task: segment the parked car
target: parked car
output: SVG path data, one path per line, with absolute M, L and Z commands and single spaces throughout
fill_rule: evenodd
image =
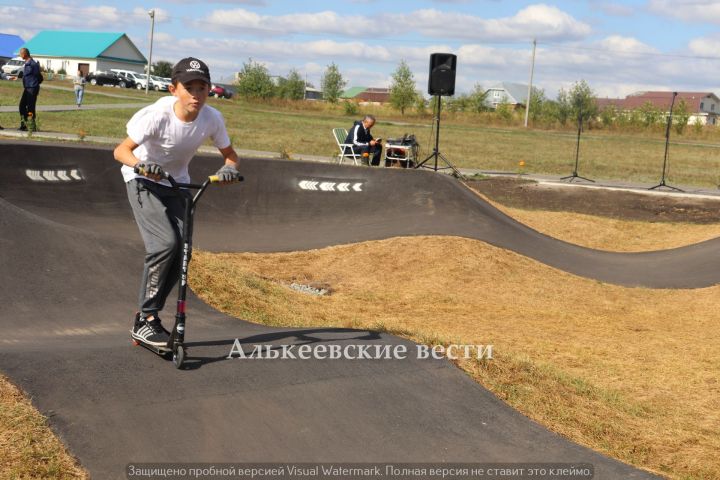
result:
M 227 87 L 220 85 L 215 84 L 211 86 L 210 96 L 214 96 L 218 98 L 223 98 L 228 99 L 232 97 L 234 92 Z
M 9 76 L 16 76 L 20 78 L 22 77 L 24 62 L 21 57 L 17 57 L 10 60 L 4 65 L 0 68 L 2 72 Z
M 171 80 L 160 77 L 151 74 L 151 85 L 154 90 L 159 91 L 168 91 L 168 88 L 171 83 Z
M 92 85 L 108 85 L 117 86 L 123 88 L 132 88 L 136 86 L 135 81 L 131 78 L 126 77 L 112 71 L 97 71 L 89 74 L 85 79 Z
M 147 79 L 147 75 L 129 70 L 119 69 L 111 69 L 111 72 L 113 72 L 124 78 L 132 80 L 134 83 L 134 87 L 140 90 L 146 88 Z M 152 89 L 152 82 L 151 87 Z
M 137 89 L 145 89 L 148 79 L 146 74 L 133 72 L 124 72 L 127 76 L 135 81 Z M 150 88 L 154 87 L 153 86 L 151 81 Z

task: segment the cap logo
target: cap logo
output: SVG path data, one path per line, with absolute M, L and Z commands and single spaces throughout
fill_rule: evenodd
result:
M 200 63 L 197 61 L 191 61 L 190 63 L 190 67 L 193 69 L 200 69 L 201 67 Z

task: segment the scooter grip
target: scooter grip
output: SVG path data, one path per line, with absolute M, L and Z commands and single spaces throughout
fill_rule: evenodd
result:
M 139 175 L 144 176 L 146 176 L 146 172 L 147 173 L 145 169 L 137 165 L 133 167 L 134 172 Z M 163 171 L 161 177 L 162 175 L 162 178 L 168 179 L 170 175 L 167 171 Z
M 212 183 L 219 183 L 220 181 L 219 176 L 217 175 L 210 175 L 208 178 L 211 184 Z M 244 180 L 244 177 L 240 176 L 238 176 L 234 182 L 235 183 L 240 182 Z

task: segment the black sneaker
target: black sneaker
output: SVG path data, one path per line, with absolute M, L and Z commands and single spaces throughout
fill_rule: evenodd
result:
M 170 337 L 169 332 L 163 328 L 160 318 L 156 318 L 151 321 L 149 321 L 137 314 L 131 334 L 133 338 L 141 342 L 158 347 L 165 347 Z

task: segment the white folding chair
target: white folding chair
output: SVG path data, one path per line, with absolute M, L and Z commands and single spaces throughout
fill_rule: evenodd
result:
M 333 128 L 333 135 L 339 148 L 338 160 L 338 164 L 342 164 L 345 159 L 353 159 L 354 165 L 358 165 L 358 161 L 361 157 L 361 154 L 354 152 L 352 144 L 348 144 L 344 143 L 347 136 L 347 131 L 343 128 Z

